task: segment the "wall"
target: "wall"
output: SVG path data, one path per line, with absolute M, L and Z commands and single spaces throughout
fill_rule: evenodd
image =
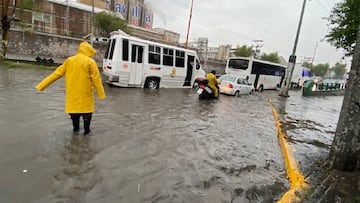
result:
M 34 61 L 38 55 L 41 58 L 52 58 L 54 62 L 60 64 L 68 57 L 75 54 L 78 48 L 79 43 L 84 40 L 80 38 L 75 38 L 45 33 L 41 33 L 35 32 L 33 33 L 20 30 L 11 29 L 8 36 L 8 41 L 7 58 L 21 60 Z M 201 61 L 202 64 L 206 72 L 210 72 L 210 70 L 215 69 L 219 75 L 224 73 L 226 63 L 222 60 L 208 59 L 205 67 L 205 62 Z M 103 43 L 94 42 L 93 45 L 97 53 L 94 58 L 96 61 L 99 67 L 102 66 L 102 60 L 105 53 L 106 48 L 107 44 Z
M 64 59 L 76 53 L 80 42 L 84 40 L 82 39 L 50 34 L 33 32 L 34 33 L 18 30 L 11 29 L 8 35 L 8 42 L 7 57 L 25 60 L 31 60 L 35 61 L 35 58 L 38 56 L 42 58 L 52 58 L 57 63 L 62 63 Z M 97 53 L 94 58 L 97 61 L 98 65 L 102 63 L 102 59 L 104 55 L 107 44 L 94 42 L 93 45 Z

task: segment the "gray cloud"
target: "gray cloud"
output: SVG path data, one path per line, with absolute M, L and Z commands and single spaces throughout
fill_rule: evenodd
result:
M 263 52 L 278 52 L 286 58 L 291 54 L 296 33 L 302 5 L 302 0 L 278 0 L 274 1 L 264 0 L 194 0 L 194 5 L 190 31 L 189 36 L 189 40 L 195 40 L 199 37 L 208 37 L 210 46 L 218 46 L 222 44 L 241 45 L 251 45 L 252 40 L 259 39 L 264 40 Z M 191 0 L 147 0 L 152 6 L 155 13 L 154 23 L 155 27 L 162 27 L 177 32 L 181 34 L 181 40 L 185 41 L 190 10 Z M 315 0 L 307 2 L 300 35 L 300 41 L 320 41 L 327 32 L 327 23 L 322 17 L 329 15 L 329 12 L 335 3 L 342 1 L 340 0 Z M 336 50 L 324 41 L 318 47 L 315 61 L 322 63 L 328 62 L 334 63 L 341 58 L 342 53 Z M 316 43 L 298 43 L 297 55 L 302 57 L 312 57 L 313 55 Z

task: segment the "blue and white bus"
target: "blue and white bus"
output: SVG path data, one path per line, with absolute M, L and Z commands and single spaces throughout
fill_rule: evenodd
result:
M 285 76 L 286 66 L 279 64 L 261 60 L 255 59 L 252 57 L 230 57 L 227 61 L 225 71 L 226 74 L 237 75 L 244 77 L 248 77 L 248 81 L 253 85 L 256 90 L 261 91 L 267 89 L 276 89 L 280 88 Z

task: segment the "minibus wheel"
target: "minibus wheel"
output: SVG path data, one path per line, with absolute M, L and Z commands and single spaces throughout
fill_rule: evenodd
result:
M 262 84 L 258 89 L 259 92 L 263 92 L 263 88 L 264 89 Z
M 159 79 L 157 78 L 148 78 L 146 81 L 145 86 L 146 88 L 153 89 L 158 89 L 159 87 Z

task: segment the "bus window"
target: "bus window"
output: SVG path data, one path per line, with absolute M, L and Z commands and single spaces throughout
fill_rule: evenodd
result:
M 173 66 L 174 52 L 174 50 L 173 49 L 163 48 L 163 65 Z
M 270 75 L 283 76 L 285 73 L 285 68 L 281 67 L 282 66 L 268 64 L 255 61 L 253 63 L 253 68 L 251 73 L 253 74 L 257 74 Z
M 230 67 L 228 68 L 239 69 L 245 70 L 247 69 L 249 64 L 249 60 L 245 59 L 230 59 L 229 62 L 228 66 Z
M 184 51 L 180 51 L 176 50 L 175 66 L 178 67 L 182 67 L 182 69 L 185 65 L 185 53 Z
M 129 57 L 129 41 L 126 39 L 124 39 L 123 42 L 123 50 L 122 48 L 123 52 L 122 52 L 123 54 L 123 61 L 128 61 Z
M 148 63 L 151 64 L 155 64 L 159 65 L 160 63 L 160 47 L 155 46 L 151 45 L 149 45 L 149 56 Z
M 114 48 L 115 50 L 116 39 L 114 39 L 113 38 L 112 43 L 110 48 L 109 59 L 112 59 L 113 58 Z

